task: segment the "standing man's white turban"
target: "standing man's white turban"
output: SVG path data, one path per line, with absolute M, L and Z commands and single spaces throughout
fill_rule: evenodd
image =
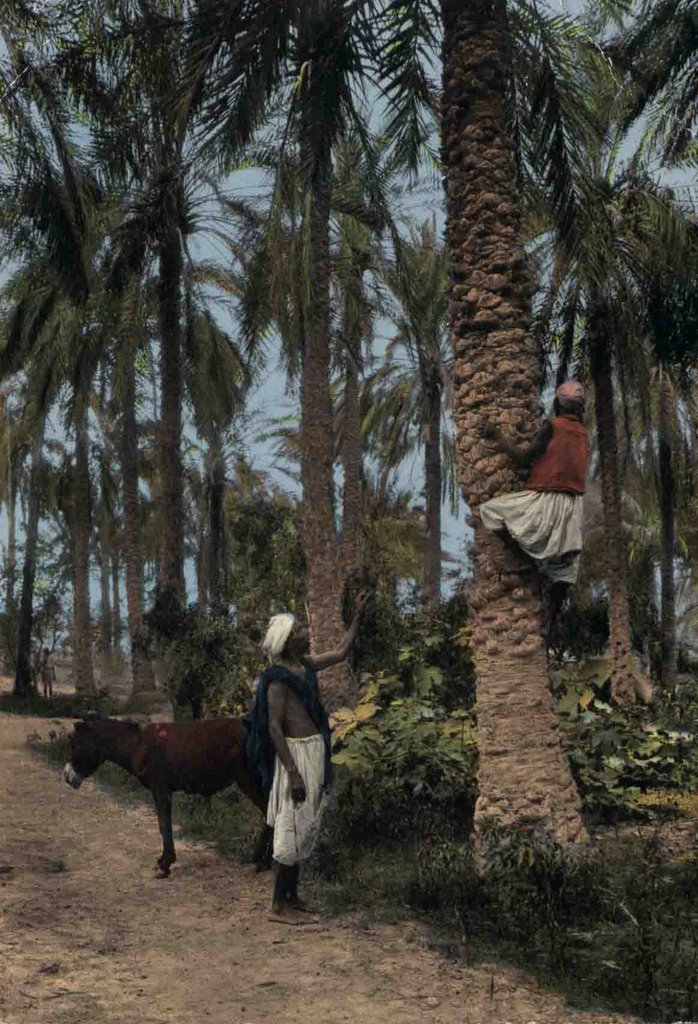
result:
M 295 625 L 295 616 L 287 612 L 273 616 L 270 620 L 268 630 L 262 646 L 263 651 L 272 662 L 281 655 Z

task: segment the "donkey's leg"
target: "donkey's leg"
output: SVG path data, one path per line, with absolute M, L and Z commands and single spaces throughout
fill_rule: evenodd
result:
M 157 789 L 152 792 L 157 811 L 159 827 L 163 843 L 163 852 L 157 863 L 164 878 L 169 875 L 170 867 L 176 860 L 172 828 L 172 800 L 170 791 L 165 789 Z
M 265 822 L 255 847 L 253 857 L 257 872 L 271 870 L 272 866 L 273 841 L 274 829 Z

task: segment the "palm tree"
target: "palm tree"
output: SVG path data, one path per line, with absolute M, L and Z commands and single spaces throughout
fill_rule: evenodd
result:
M 7 522 L 7 540 L 4 552 L 3 574 L 4 578 L 4 609 L 6 628 L 4 638 L 5 672 L 9 674 L 13 666 L 13 654 L 10 648 L 10 627 L 14 620 L 16 612 L 15 594 L 17 569 L 17 509 L 22 465 L 25 455 L 19 406 L 12 398 L 14 388 L 0 390 L 0 413 L 2 417 L 0 431 L 0 499 L 4 503 Z
M 660 684 L 665 692 L 674 692 L 678 649 L 677 644 L 676 590 L 675 569 L 677 554 L 677 518 L 692 495 L 693 475 L 689 470 L 694 452 L 694 440 L 684 427 L 686 416 L 691 420 L 694 403 L 694 382 L 696 362 L 696 319 L 698 315 L 698 294 L 695 287 L 694 237 L 691 230 L 688 253 L 682 250 L 671 253 L 672 261 L 660 254 L 662 272 L 650 290 L 646 319 L 648 338 L 656 366 L 653 390 L 656 401 L 645 404 L 655 413 L 647 425 L 650 429 L 656 421 L 656 443 L 655 478 L 661 518 L 661 669 Z
M 24 545 L 24 559 L 18 624 L 17 651 L 15 667 L 14 693 L 19 696 L 25 696 L 30 690 L 32 681 L 31 648 L 33 620 L 33 603 L 41 506 L 41 497 L 44 485 L 43 435 L 44 421 L 43 417 L 39 417 L 35 430 L 32 448 L 27 511 Z
M 80 494 L 84 498 L 87 460 L 85 416 L 81 406 L 87 392 L 82 387 L 94 366 L 89 354 L 91 332 L 83 332 L 80 311 L 89 298 L 93 287 L 97 208 L 100 196 L 94 180 L 79 157 L 69 135 L 70 115 L 62 89 L 50 70 L 33 53 L 21 48 L 15 17 L 21 4 L 10 7 L 10 31 L 5 37 L 9 73 L 22 76 L 22 89 L 6 93 L 3 113 L 16 140 L 6 164 L 8 175 L 2 186 L 5 214 L 2 229 L 5 253 L 22 252 L 23 264 L 12 285 L 14 306 L 8 321 L 4 348 L 0 354 L 0 373 L 14 373 L 26 360 L 30 387 L 38 415 L 44 417 L 64 380 L 63 365 L 72 359 L 74 407 L 76 415 L 76 477 Z M 32 489 L 39 486 L 42 468 L 40 443 L 33 456 L 17 670 L 15 688 L 19 693 L 27 690 L 30 653 L 34 571 L 39 524 L 39 498 Z M 76 521 L 74 594 L 78 626 L 85 631 L 89 625 L 89 502 L 81 503 Z M 92 686 L 91 644 L 83 634 L 78 640 L 78 685 L 89 690 Z
M 505 455 L 482 442 L 481 430 L 488 420 L 498 423 L 510 436 L 531 437 L 538 427 L 541 363 L 535 335 L 531 331 L 531 297 L 535 286 L 523 242 L 522 175 L 533 166 L 552 189 L 559 219 L 564 220 L 574 193 L 570 172 L 576 148 L 588 134 L 582 83 L 571 75 L 571 41 L 576 29 L 565 17 L 553 17 L 532 4 L 503 0 L 476 0 L 470 3 L 442 0 L 443 70 L 441 142 L 447 201 L 447 244 L 453 276 L 449 304 L 449 323 L 454 352 L 454 411 L 459 478 L 475 530 L 471 595 L 473 653 L 478 682 L 479 782 L 476 829 L 490 820 L 505 828 L 527 820 L 541 823 L 562 843 L 584 838 L 579 798 L 560 747 L 556 718 L 548 688 L 540 595 L 535 579 L 524 572 L 525 565 L 481 527 L 478 509 L 485 500 L 520 487 L 514 468 Z
M 137 335 L 130 329 L 127 337 L 122 337 L 118 353 L 116 387 L 121 409 L 119 437 L 123 515 L 123 541 L 127 614 L 131 653 L 131 668 L 134 693 L 153 690 L 155 686 L 151 664 L 145 648 L 143 634 L 143 583 L 142 514 L 139 487 L 139 458 L 137 410 Z
M 59 53 L 56 65 L 79 104 L 90 115 L 99 146 L 100 174 L 121 194 L 126 214 L 113 238 L 117 256 L 112 271 L 113 284 L 122 287 L 133 275 L 142 277 L 153 261 L 157 268 L 156 297 L 160 351 L 160 423 L 158 433 L 161 516 L 159 586 L 181 604 L 185 596 L 184 569 L 182 440 L 184 387 L 184 344 L 183 307 L 187 236 L 196 231 L 196 193 L 199 179 L 191 148 L 192 119 L 178 114 L 173 101 L 180 88 L 184 49 L 180 17 L 187 5 L 163 0 L 140 11 L 127 2 L 112 4 L 107 21 L 102 19 L 101 6 L 95 6 L 86 31 L 82 23 L 75 38 Z
M 94 691 L 91 612 L 90 614 L 90 565 L 91 515 L 92 503 L 89 452 L 88 402 L 85 396 L 79 395 L 76 403 L 74 423 L 75 435 L 75 445 L 72 487 L 73 565 L 73 635 L 76 693 L 90 693 Z
M 330 379 L 332 361 L 330 221 L 334 186 L 333 152 L 340 139 L 355 131 L 369 153 L 369 167 L 376 163 L 359 110 L 370 2 L 350 4 L 343 0 L 311 0 L 304 4 L 282 5 L 270 12 L 269 5 L 258 0 L 235 12 L 222 2 L 198 4 L 192 21 L 190 77 L 210 145 L 230 157 L 237 157 L 272 101 L 285 115 L 280 171 L 292 146 L 297 160 L 301 194 L 297 221 L 294 265 L 301 271 L 293 297 L 297 351 L 301 366 L 301 481 L 303 492 L 304 545 L 307 567 L 307 599 L 313 643 L 320 648 L 334 646 L 344 630 L 342 615 L 344 575 L 335 514 L 333 412 Z M 329 707 L 348 702 L 356 695 L 344 665 L 325 672 L 322 682 Z M 281 210 L 284 198 L 278 177 L 274 204 Z M 272 232 L 276 243 L 279 229 Z
M 375 435 L 381 459 L 393 466 L 401 462 L 415 446 L 423 447 L 426 508 L 423 576 L 423 598 L 432 607 L 440 602 L 442 566 L 441 510 L 444 481 L 443 451 L 449 448 L 449 439 L 445 432 L 445 413 L 450 396 L 453 356 L 446 332 L 446 324 L 449 266 L 445 250 L 436 245 L 434 223 L 426 221 L 419 236 L 413 234 L 409 242 L 398 242 L 399 250 L 393 262 L 385 261 L 379 271 L 393 298 L 393 308 L 387 310 L 397 332 L 387 349 L 384 365 L 374 375 L 379 388 L 371 398 L 366 424 L 367 431 Z

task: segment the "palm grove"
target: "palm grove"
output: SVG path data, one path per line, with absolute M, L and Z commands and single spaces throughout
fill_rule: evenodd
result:
M 583 579 L 568 611 L 558 656 L 607 652 L 610 698 L 617 704 L 673 694 L 695 563 L 695 227 L 691 203 L 667 186 L 663 170 L 692 164 L 696 53 L 688 3 L 666 0 L 630 11 L 608 0 L 585 18 L 562 15 L 540 0 L 308 0 L 304 3 L 204 0 L 6 2 L 2 8 L 2 304 L 0 494 L 3 505 L 3 628 L 6 662 L 18 695 L 30 694 L 33 653 L 69 631 L 77 692 L 95 693 L 95 659 L 128 646 L 134 691 L 153 689 L 152 651 L 168 652 L 181 690 L 195 685 L 211 714 L 236 708 L 256 667 L 255 630 L 280 607 L 306 608 L 317 647 L 335 643 L 359 585 L 372 585 L 377 599 L 355 665 L 328 672 L 324 690 L 331 708 L 364 708 L 364 715 L 343 710 L 345 736 L 379 711 L 366 697 L 365 679 L 400 661 L 397 636 L 448 629 L 448 642 L 472 659 L 477 684 L 478 826 L 538 821 L 562 844 L 585 836 L 580 799 L 561 741 L 550 689 L 539 585 L 514 554 L 478 527 L 481 502 L 520 485 L 513 464 L 482 439 L 490 421 L 522 440 L 535 433 L 546 388 L 573 372 L 590 384 L 599 506 L 590 521 Z M 466 570 L 447 601 L 443 595 L 442 507 L 457 502 L 457 480 L 475 532 Z M 292 422 L 252 407 L 256 390 L 277 364 L 300 408 Z M 248 453 L 258 433 L 303 492 L 297 502 Z M 626 140 L 637 123 L 647 129 L 637 150 Z M 474 693 L 462 687 L 463 714 L 471 711 Z

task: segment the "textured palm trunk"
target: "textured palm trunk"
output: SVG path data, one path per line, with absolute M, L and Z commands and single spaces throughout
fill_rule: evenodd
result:
M 112 578 L 112 640 L 113 648 L 118 652 L 121 647 L 121 639 L 123 630 L 121 612 L 120 574 L 121 570 L 119 551 L 112 538 L 111 572 Z
M 315 155 L 315 170 L 311 180 L 310 241 L 312 257 L 312 279 L 309 283 L 310 293 L 304 323 L 305 327 L 301 392 L 301 478 L 303 493 L 303 535 L 307 569 L 307 600 L 310 616 L 311 642 L 314 650 L 321 652 L 337 645 L 344 633 L 342 606 L 344 582 L 334 511 L 334 437 L 330 377 L 330 273 L 329 228 L 332 164 L 328 147 L 322 156 Z M 323 698 L 330 710 L 355 701 L 356 695 L 347 664 L 341 664 L 323 672 L 321 679 Z
M 227 555 L 224 508 L 225 500 L 225 464 L 219 436 L 217 435 L 212 439 L 209 451 L 208 467 L 209 485 L 209 586 L 211 609 L 214 616 L 223 615 L 226 607 L 225 596 L 227 592 Z
M 4 571 L 5 575 L 5 606 L 8 611 L 14 608 L 15 602 L 16 568 L 16 522 L 17 500 L 17 489 L 14 476 L 8 482 L 7 516 L 8 530 L 6 554 Z
M 636 695 L 645 700 L 651 699 L 651 684 L 640 668 L 633 650 L 628 599 L 627 567 L 622 514 L 621 478 L 618 449 L 618 438 L 614 399 L 612 350 L 613 328 L 609 312 L 600 299 L 594 299 L 589 312 L 589 344 L 590 366 L 595 395 L 596 422 L 600 459 L 606 571 L 609 600 L 611 672 L 611 690 L 613 698 L 619 702 L 630 701 Z
M 103 652 L 110 652 L 112 645 L 112 617 L 111 586 L 111 571 L 109 545 L 106 523 L 103 521 L 100 527 L 99 552 L 100 584 L 100 647 Z
M 661 664 L 660 685 L 665 692 L 674 693 L 676 683 L 677 644 L 676 636 L 675 553 L 676 549 L 675 526 L 675 511 L 676 489 L 673 460 L 671 419 L 670 415 L 671 401 L 671 383 L 663 368 L 660 372 L 659 395 L 659 426 L 658 435 L 661 529 Z
M 353 315 L 348 308 L 345 314 L 345 340 L 348 350 L 345 354 L 345 371 L 344 394 L 345 416 L 341 457 L 344 477 L 342 525 L 342 546 L 345 571 L 349 578 L 358 574 L 361 568 L 361 546 L 363 531 L 363 491 L 362 487 L 363 465 L 358 371 L 361 342 L 361 330 L 360 321 L 355 324 Z
M 210 546 L 207 535 L 207 523 L 203 513 L 199 525 L 197 540 L 195 560 L 196 564 L 197 594 L 197 602 L 200 609 L 205 612 L 209 605 L 209 579 L 208 564 L 210 552 Z
M 442 547 L 441 508 L 442 480 L 441 447 L 441 395 L 440 388 L 436 387 L 429 393 L 429 407 L 426 428 L 424 461 L 425 475 L 425 539 L 423 581 L 423 591 L 425 603 L 433 608 L 439 604 L 441 597 Z
M 41 433 L 33 445 L 32 452 L 24 549 L 24 557 L 18 628 L 18 641 L 14 687 L 14 694 L 22 696 L 26 695 L 31 689 L 31 644 L 33 625 L 33 600 L 38 544 L 41 501 L 43 482 L 43 426 Z
M 5 610 L 13 616 L 15 608 L 16 566 L 16 526 L 17 504 L 17 488 L 15 478 L 10 467 L 8 483 L 7 516 L 8 524 L 8 531 L 6 555 L 4 568 L 5 598 Z M 15 663 L 12 652 L 7 646 L 4 651 L 4 658 L 3 671 L 8 675 L 13 671 Z
M 161 419 L 159 435 L 159 464 L 161 483 L 161 538 L 159 583 L 161 590 L 172 592 L 181 604 L 185 599 L 183 556 L 184 541 L 183 530 L 183 470 L 181 450 L 183 378 L 182 359 L 181 293 L 183 273 L 183 256 L 179 234 L 172 230 L 166 233 L 160 245 L 158 292 L 161 353 Z
M 73 631 L 75 688 L 77 693 L 89 694 L 94 692 L 93 654 L 92 649 L 92 627 L 90 611 L 90 545 L 91 523 L 90 478 L 89 471 L 87 404 L 82 402 L 76 420 L 73 532 L 74 545 L 73 558 Z
M 511 436 L 529 439 L 538 426 L 541 380 L 535 339 L 529 334 L 531 282 L 521 238 L 521 223 L 507 91 L 508 73 L 507 17 L 505 0 L 442 0 L 444 35 L 443 67 L 442 144 L 447 193 L 447 240 L 454 270 L 448 316 L 455 356 L 454 410 L 459 478 L 474 526 L 473 582 L 470 594 L 473 656 L 476 669 L 479 763 L 475 827 L 480 842 L 488 826 L 503 828 L 540 825 L 561 844 L 585 838 L 579 798 L 560 743 L 557 718 L 548 686 L 546 656 L 542 636 L 542 607 L 538 581 L 518 557 L 482 528 L 479 509 L 484 500 L 521 487 L 514 468 L 504 454 L 480 438 L 485 422 L 495 422 Z
M 112 596 L 111 592 L 112 580 L 110 558 L 102 536 L 99 541 L 99 645 L 102 651 L 110 651 L 112 647 Z
M 155 685 L 151 664 L 142 638 L 143 620 L 142 602 L 143 582 L 143 560 L 141 538 L 141 517 L 139 487 L 138 452 L 138 439 L 136 415 L 136 382 L 135 351 L 129 351 L 125 357 L 123 381 L 123 406 L 120 450 L 122 475 L 123 527 L 123 547 L 128 628 L 131 652 L 131 667 L 134 693 L 155 690 Z

